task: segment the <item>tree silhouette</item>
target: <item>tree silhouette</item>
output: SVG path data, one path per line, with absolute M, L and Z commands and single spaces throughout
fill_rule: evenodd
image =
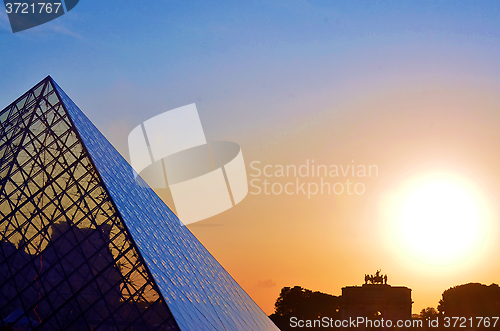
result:
M 439 314 L 437 310 L 435 308 L 431 307 L 427 307 L 427 308 L 422 309 L 420 313 L 420 318 L 424 321 L 428 320 L 429 319 L 435 319 L 438 315 Z
M 412 329 L 416 330 L 418 329 L 423 330 L 436 330 L 436 328 L 429 325 L 429 320 L 436 320 L 437 317 L 438 319 L 439 313 L 435 308 L 431 307 L 423 308 L 420 312 L 420 314 L 416 315 L 416 318 L 422 321 L 421 327 L 415 328 Z
M 293 317 L 304 320 L 308 319 L 313 320 L 325 317 L 336 319 L 340 318 L 340 298 L 335 296 L 320 292 L 314 292 L 296 285 L 294 288 L 286 287 L 282 288 L 281 292 L 275 304 L 275 312 L 270 317 L 277 326 L 283 331 L 290 329 L 290 318 Z
M 496 284 L 486 285 L 478 283 L 467 283 L 469 284 L 460 285 L 453 287 L 443 292 L 442 298 L 439 302 L 438 308 L 439 312 L 445 316 L 452 317 L 461 317 L 472 318 L 477 323 L 476 317 L 496 317 L 500 316 L 500 287 Z M 473 329 L 477 329 L 500 329 L 500 321 L 498 321 L 495 328 L 491 324 L 488 328 L 483 324 L 478 328 L 476 324 Z
M 463 316 L 467 317 L 484 316 L 499 316 L 500 312 L 500 287 L 496 284 L 486 285 L 478 283 L 470 283 L 453 287 L 443 292 L 442 298 L 439 302 L 438 309 L 440 313 L 449 316 Z

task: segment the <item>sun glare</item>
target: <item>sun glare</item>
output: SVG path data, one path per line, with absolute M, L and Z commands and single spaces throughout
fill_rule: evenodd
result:
M 478 190 L 472 185 L 456 177 L 448 175 L 432 175 L 418 178 L 409 182 L 400 192 L 394 202 L 393 209 L 394 213 L 392 223 L 390 227 L 393 239 L 399 248 L 408 256 L 426 264 L 437 265 L 447 265 L 463 261 L 478 250 L 484 242 L 488 231 L 488 225 L 487 212 L 483 198 Z

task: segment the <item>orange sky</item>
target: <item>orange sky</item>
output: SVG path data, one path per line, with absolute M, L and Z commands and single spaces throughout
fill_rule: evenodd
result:
M 257 165 L 261 170 L 264 165 L 302 165 L 313 160 L 315 164 L 336 165 L 378 165 L 379 174 L 370 177 L 323 178 L 331 183 L 347 181 L 364 183 L 365 194 L 319 194 L 308 198 L 302 194 L 254 194 L 257 190 L 251 187 L 248 196 L 237 206 L 221 214 L 188 226 L 192 231 L 263 309 L 268 314 L 273 312 L 274 303 L 282 286 L 299 286 L 340 296 L 342 286 L 362 285 L 365 275 L 380 269 L 389 276 L 389 284 L 411 287 L 414 313 L 428 306 L 436 307 L 443 291 L 452 286 L 469 282 L 498 283 L 499 265 L 492 262 L 499 247 L 490 240 L 485 242 L 480 251 L 459 264 L 443 267 L 424 266 L 396 248 L 388 235 L 387 200 L 410 178 L 438 171 L 452 173 L 474 183 L 488 199 L 492 218 L 499 218 L 495 203 L 499 193 L 498 157 L 495 148 L 500 141 L 499 114 L 495 111 L 500 105 L 499 96 L 481 86 L 460 81 L 450 84 L 422 82 L 416 84 L 385 86 L 379 89 L 359 91 L 339 99 L 328 106 L 326 100 L 332 96 L 327 92 L 290 102 L 290 106 L 316 109 L 314 113 L 304 112 L 267 127 L 263 126 L 260 132 L 232 132 L 222 139 L 237 141 L 242 147 L 249 179 L 267 179 L 249 166 L 252 161 L 261 161 Z M 296 178 L 274 178 L 266 178 L 272 183 L 295 182 Z M 298 178 L 305 182 L 319 182 L 320 178 Z M 167 194 L 158 190 L 168 204 L 173 205 Z M 492 237 L 499 235 L 494 227 Z

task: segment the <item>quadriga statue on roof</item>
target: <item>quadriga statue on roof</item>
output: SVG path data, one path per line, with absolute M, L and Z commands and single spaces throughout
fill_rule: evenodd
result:
M 372 275 L 365 274 L 365 284 L 370 284 L 368 283 L 375 284 L 387 284 L 387 275 L 386 273 L 383 277 L 380 273 L 381 270 L 380 269 L 376 271 L 375 275 L 376 276 Z

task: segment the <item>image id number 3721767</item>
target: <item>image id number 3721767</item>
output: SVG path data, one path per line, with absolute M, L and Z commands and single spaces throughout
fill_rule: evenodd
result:
M 495 328 L 500 317 L 477 317 L 473 318 L 473 317 L 468 318 L 464 317 L 445 317 L 443 321 L 443 327 L 451 327 L 456 328 L 454 327 L 469 328 L 490 327 Z
M 35 13 L 41 14 L 45 13 L 49 14 L 54 13 L 58 13 L 61 7 L 62 3 L 54 3 L 50 2 L 46 3 L 42 2 L 36 3 L 28 3 L 12 2 L 10 3 L 5 3 L 6 9 L 7 14 L 15 13 L 16 14 L 37 14 Z

